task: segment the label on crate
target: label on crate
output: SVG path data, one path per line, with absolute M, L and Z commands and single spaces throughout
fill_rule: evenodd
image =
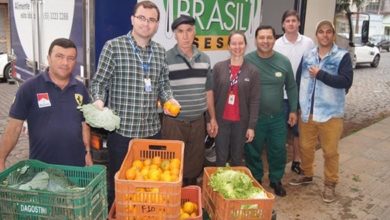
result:
M 49 207 L 45 207 L 37 205 L 22 203 L 17 203 L 17 207 L 18 213 L 23 214 L 23 213 L 27 214 L 27 213 L 31 215 L 50 215 L 51 211 L 51 208 Z

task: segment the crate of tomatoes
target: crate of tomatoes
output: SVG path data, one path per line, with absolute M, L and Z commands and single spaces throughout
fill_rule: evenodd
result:
M 183 141 L 166 140 L 134 139 L 129 142 L 129 149 L 120 169 L 115 176 L 116 217 L 119 219 L 125 218 L 130 219 L 137 219 L 141 217 L 144 219 L 178 219 L 180 214 L 181 198 L 181 191 L 183 168 L 184 145 Z

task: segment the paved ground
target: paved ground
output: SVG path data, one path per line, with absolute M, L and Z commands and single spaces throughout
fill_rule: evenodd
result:
M 275 203 L 278 219 L 292 219 L 297 220 L 316 219 L 320 220 L 335 219 L 389 219 L 390 213 L 390 190 L 388 186 L 390 178 L 390 131 L 390 103 L 390 75 L 387 71 L 390 67 L 390 53 L 382 53 L 382 59 L 378 68 L 361 67 L 355 70 L 354 84 L 347 97 L 345 127 L 348 134 L 366 125 L 381 118 L 385 119 L 367 128 L 346 137 L 342 139 L 340 146 L 341 163 L 340 170 L 340 183 L 336 189 L 339 199 L 336 203 L 324 204 L 321 199 L 320 193 L 322 189 L 322 151 L 316 151 L 316 171 L 315 184 L 304 187 L 293 187 L 286 185 L 288 195 L 284 198 L 277 198 Z M 17 88 L 16 85 L 0 83 L 0 135 L 4 130 L 10 105 Z M 22 134 L 16 147 L 8 158 L 6 165 L 8 166 L 28 157 L 28 135 Z M 290 164 L 288 164 L 286 170 L 285 184 L 295 175 L 289 171 Z
M 380 220 L 389 219 L 390 213 L 390 190 L 389 186 L 390 180 L 390 117 L 371 126 L 342 139 L 339 146 L 340 160 L 340 182 L 336 188 L 336 193 L 339 201 L 329 204 L 323 202 L 320 194 L 323 189 L 323 159 L 321 149 L 316 152 L 314 184 L 306 186 L 288 186 L 288 181 L 296 176 L 296 174 L 287 169 L 284 181 L 286 184 L 287 196 L 283 198 L 277 197 L 275 205 L 275 209 L 277 212 L 277 219 L 285 220 L 289 219 L 294 220 L 336 220 L 343 219 Z
M 6 123 L 8 119 L 8 114 L 10 106 L 14 98 L 15 92 L 16 94 L 17 86 L 15 85 L 10 85 L 6 83 L 0 83 L 0 134 L 2 135 L 6 125 Z M 10 154 L 6 161 L 6 166 L 9 166 L 21 160 L 29 158 L 28 157 L 28 137 L 26 134 L 22 133 L 17 144 L 15 148 Z

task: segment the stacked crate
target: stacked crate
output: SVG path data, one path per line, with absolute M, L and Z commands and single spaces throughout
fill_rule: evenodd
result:
M 120 169 L 115 176 L 115 195 L 116 219 L 154 219 L 152 220 L 178 219 L 180 214 L 182 177 L 183 173 L 184 144 L 182 141 L 166 140 L 134 139 L 129 142 L 129 149 Z M 133 161 L 138 160 L 143 161 L 157 156 L 163 160 L 180 159 L 180 171 L 178 179 L 168 182 L 164 181 L 146 180 L 130 180 L 126 179 L 126 171 L 132 167 Z

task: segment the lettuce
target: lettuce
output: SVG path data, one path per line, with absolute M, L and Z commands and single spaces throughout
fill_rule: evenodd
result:
M 112 131 L 119 128 L 120 124 L 120 120 L 119 116 L 115 115 L 111 110 L 105 107 L 102 111 L 97 108 L 92 104 L 87 104 L 85 105 L 80 106 L 82 107 L 78 107 L 83 113 L 83 115 L 86 121 L 91 127 L 98 128 L 104 128 L 105 130 Z
M 261 188 L 253 186 L 253 180 L 246 174 L 244 172 L 233 170 L 229 168 L 223 168 L 219 167 L 217 171 L 210 176 L 209 186 L 214 190 L 222 194 L 224 198 L 229 199 L 256 199 L 267 198 L 266 194 Z

